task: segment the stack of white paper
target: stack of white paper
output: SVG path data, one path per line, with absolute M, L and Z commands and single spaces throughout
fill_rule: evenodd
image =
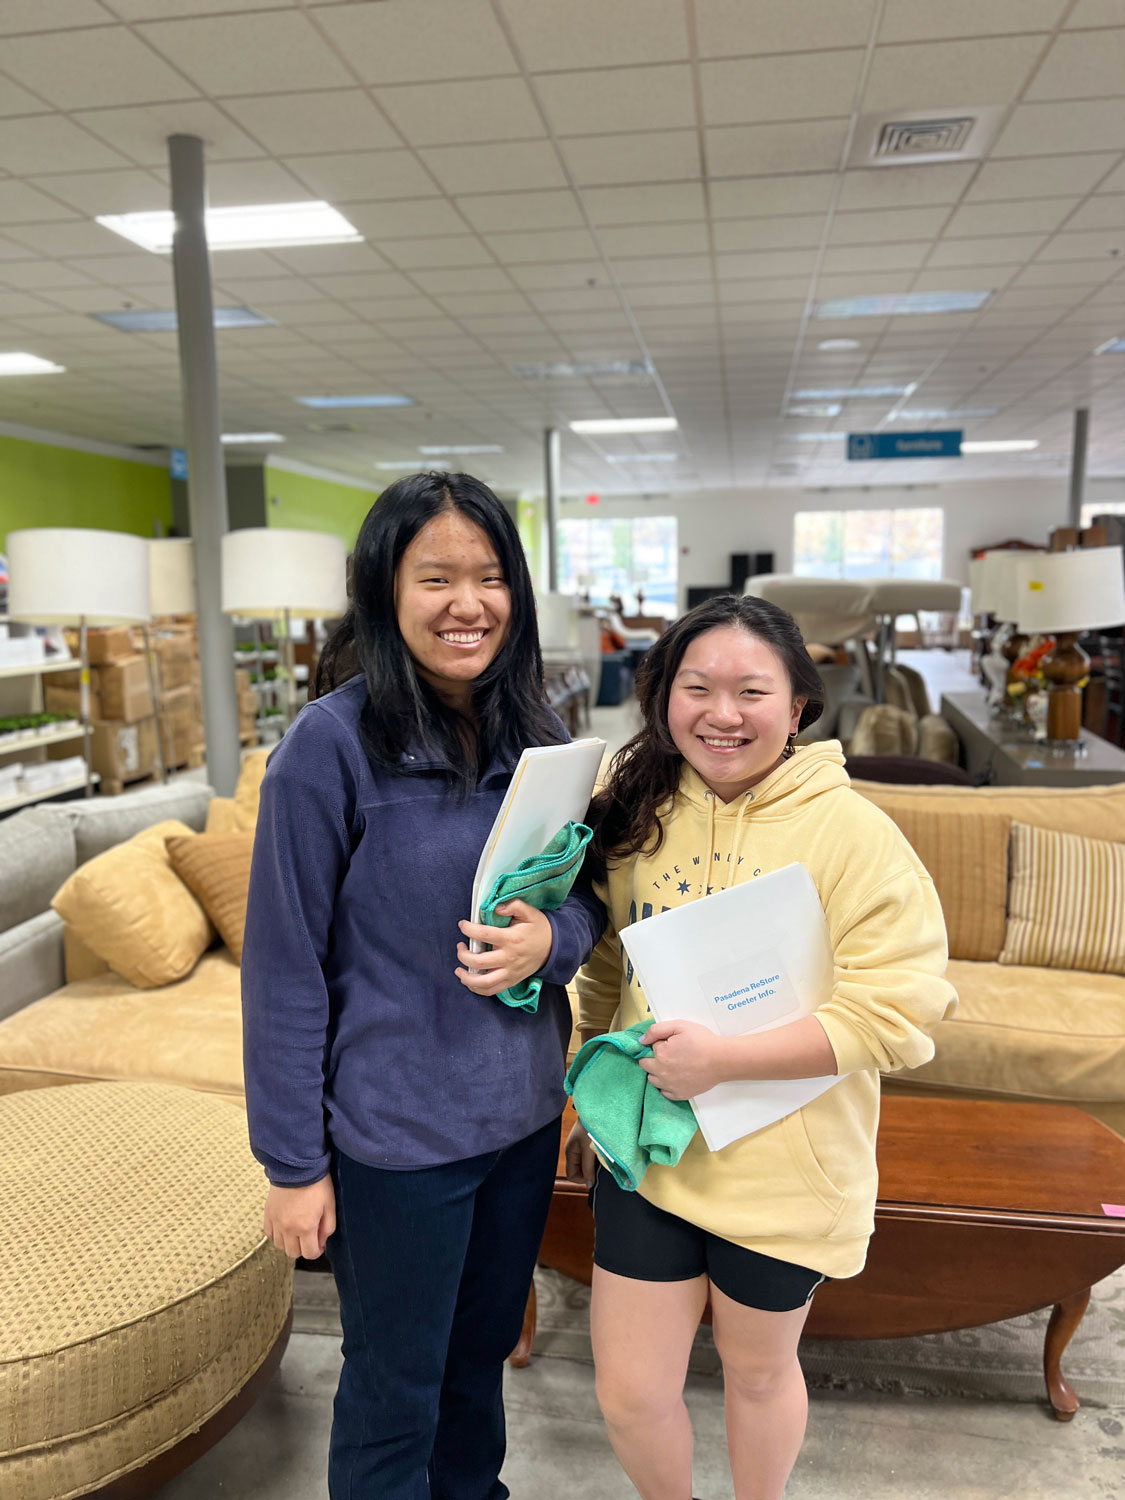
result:
M 739 1035 L 784 1025 L 811 1013 L 831 994 L 834 968 L 827 923 L 814 882 L 804 866 L 797 863 L 623 928 L 620 936 L 654 1016 L 660 1021 L 687 1020 L 696 1022 L 721 1035 Z M 690 1101 L 709 1149 L 717 1150 L 799 1109 L 839 1080 L 832 1076 L 794 1080 L 743 1080 L 721 1084 Z

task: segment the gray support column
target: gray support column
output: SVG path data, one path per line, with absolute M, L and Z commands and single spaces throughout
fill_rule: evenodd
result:
M 185 444 L 188 457 L 188 505 L 195 553 L 202 690 L 208 779 L 221 795 L 232 795 L 237 780 L 240 760 L 237 702 L 233 664 L 233 628 L 221 611 L 221 540 L 229 525 L 221 433 L 209 257 L 205 224 L 206 194 L 203 142 L 195 136 L 169 136 L 172 206 L 176 223 L 173 258 L 180 355 Z
M 559 571 L 558 542 L 560 491 L 560 434 L 558 428 L 550 428 L 545 430 L 545 467 L 548 557 L 548 591 L 557 594 L 559 585 Z
M 1080 529 L 1086 470 L 1089 416 L 1088 408 L 1075 409 L 1074 419 L 1068 513 L 1068 525 Z

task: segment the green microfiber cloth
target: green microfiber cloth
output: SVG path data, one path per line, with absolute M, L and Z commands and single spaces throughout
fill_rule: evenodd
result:
M 540 911 L 556 911 L 568 895 L 581 868 L 586 847 L 592 836 L 591 829 L 571 820 L 557 833 L 540 854 L 522 861 L 515 871 L 498 876 L 481 909 L 481 922 L 504 929 L 511 923 L 511 916 L 496 914 L 496 906 L 510 900 L 519 899 Z M 497 998 L 505 1005 L 535 1014 L 543 981 L 535 976 L 499 992 Z
M 646 1020 L 621 1031 L 593 1038 L 582 1046 L 569 1069 L 564 1086 L 597 1151 L 623 1190 L 635 1190 L 650 1164 L 676 1166 L 698 1129 L 689 1100 L 666 1100 L 639 1065 L 641 1059 L 653 1057 L 653 1050 L 640 1041 L 655 1022 Z

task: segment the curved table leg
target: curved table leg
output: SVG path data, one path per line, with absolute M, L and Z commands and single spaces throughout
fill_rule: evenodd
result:
M 519 1341 L 509 1357 L 509 1364 L 515 1368 L 525 1368 L 528 1364 L 532 1353 L 536 1329 L 537 1306 L 534 1282 L 531 1287 L 525 1310 L 523 1325 Z
M 1060 1366 L 1062 1355 L 1081 1322 L 1092 1294 L 1088 1288 L 1057 1303 L 1052 1310 L 1047 1329 L 1044 1348 L 1044 1371 L 1049 1399 L 1056 1418 L 1061 1421 L 1070 1421 L 1080 1405 L 1079 1399 L 1062 1374 Z

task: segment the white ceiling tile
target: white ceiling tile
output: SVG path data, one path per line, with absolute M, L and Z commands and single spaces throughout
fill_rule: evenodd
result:
M 11 38 L 4 43 L 3 64 L 6 72 L 59 108 L 68 110 L 107 105 L 115 106 L 194 97 L 192 86 L 123 25 L 90 29 Z
M 346 243 L 332 245 L 296 247 L 288 249 L 277 249 L 269 252 L 269 258 L 274 264 L 276 274 L 278 269 L 286 269 L 301 275 L 327 275 L 370 272 L 389 269 L 389 263 L 368 243 Z M 228 255 L 236 252 L 224 252 L 224 264 Z
M 563 230 L 489 235 L 485 237 L 487 245 L 499 260 L 508 265 L 564 262 L 597 256 L 597 246 L 591 234 L 585 229 Z
M 599 236 L 604 251 L 610 256 L 666 256 L 709 253 L 710 245 L 707 227 L 704 223 L 654 223 L 600 229 Z
M 945 230 L 945 237 L 984 236 L 1037 231 L 1050 232 L 1058 228 L 1081 200 L 1074 198 L 1044 198 L 1003 203 L 976 203 L 963 205 L 955 211 Z
M 516 291 L 504 292 L 474 292 L 466 290 L 462 292 L 451 292 L 443 294 L 438 299 L 442 308 L 452 316 L 510 313 L 526 314 L 530 311 L 528 301 L 522 293 Z
M 467 233 L 468 226 L 457 210 L 447 199 L 435 196 L 424 200 L 402 200 L 373 203 L 352 202 L 348 205 L 347 216 L 357 229 L 376 242 L 421 236 L 438 236 Z
M 812 274 L 816 265 L 816 252 L 811 249 L 793 249 L 795 250 L 731 253 L 716 255 L 716 269 L 720 279 L 726 280 L 756 277 Z
M 994 159 L 1013 156 L 1054 156 L 1063 153 L 1078 153 L 1125 149 L 1125 98 L 1028 104 L 1018 106 L 994 146 L 992 154 Z
M 411 152 L 404 150 L 342 153 L 289 158 L 293 170 L 313 193 L 338 205 L 382 199 L 431 196 L 436 194 L 436 184 Z
M 1067 223 L 1067 232 L 1103 229 L 1113 229 L 1125 232 L 1125 193 L 1093 197 L 1083 204 Z
M 7 229 L 20 224 L 34 224 L 57 219 L 73 218 L 75 212 L 67 193 L 67 201 L 62 203 L 31 185 L 14 179 L 0 179 L 0 223 Z M 64 179 L 52 178 L 45 181 L 52 195 L 58 192 L 57 184 L 62 181 L 66 189 L 77 179 Z M 149 193 L 161 193 L 160 185 L 147 178 Z
M 577 200 L 571 191 L 547 191 L 486 195 L 458 198 L 457 204 L 465 218 L 480 232 L 580 227 L 583 221 Z
M 394 147 L 400 144 L 397 134 L 364 91 L 353 88 L 225 100 L 222 107 L 272 153 L 298 155 L 323 152 L 343 152 Z
M 374 0 L 370 3 L 355 3 L 318 8 L 314 13 L 317 21 L 367 84 L 387 84 L 496 76 L 518 72 L 517 65 L 488 0 Z
M 1125 252 L 1125 228 L 1116 227 L 1085 232 L 1063 232 L 1056 235 L 1044 246 L 1039 255 L 1039 260 L 1092 260 L 1102 257 L 1113 259 Z
M 306 16 L 287 10 L 263 15 L 226 16 L 144 23 L 137 27 L 139 34 L 203 90 L 213 96 L 260 93 L 264 77 L 275 92 L 348 86 L 353 81 L 347 69 Z
M 583 188 L 582 200 L 595 225 L 627 225 L 640 223 L 701 220 L 706 216 L 702 186 L 695 181 L 674 184 L 626 185 L 610 188 Z
M 1125 7 L 1119 11 L 1118 29 L 1064 33 L 1056 39 L 1027 91 L 1026 97 L 1029 101 L 1108 97 L 1120 95 L 1122 79 L 1125 75 Z
M 1108 194 L 1125 193 L 1125 160 L 1116 169 L 1104 176 L 1097 186 L 1097 194 Z
M 838 207 L 842 210 L 851 210 L 922 206 L 957 202 L 972 178 L 976 168 L 974 163 L 939 163 L 926 166 L 902 166 L 848 170 L 844 175 Z
M 521 78 L 495 78 L 484 84 L 475 81 L 386 87 L 379 91 L 379 101 L 412 146 L 538 139 L 546 134 L 543 123 L 527 84 Z
M 922 41 L 979 36 L 998 36 L 1007 33 L 1047 31 L 1053 29 L 1066 8 L 1066 0 L 1020 0 L 1017 5 L 1008 0 L 942 0 L 939 6 L 929 0 L 889 0 L 879 33 L 881 43 Z
M 749 175 L 831 171 L 838 167 L 844 142 L 847 122 L 842 120 L 778 123 L 709 128 L 704 132 L 709 172 L 714 177 L 744 177 Z
M 836 274 L 818 277 L 815 296 L 819 299 L 910 291 L 914 283 L 909 273 L 881 272 L 875 277 L 863 273 L 851 274 Z M 857 327 L 855 320 L 847 320 L 839 326 L 854 335 Z M 815 326 L 820 331 L 829 326 L 826 322 L 817 322 Z M 868 330 L 860 327 L 860 335 L 866 334 Z M 820 332 L 820 336 L 825 337 L 830 335 Z
M 172 287 L 172 269 L 169 257 L 160 257 L 142 252 L 132 246 L 132 253 L 123 256 L 87 257 L 76 263 L 89 280 L 104 282 L 114 286 L 126 285 Z
M 1019 271 L 1013 282 L 1021 286 L 1044 285 L 1097 285 L 1107 280 L 1114 274 L 1113 263 L 1105 260 L 1089 261 L 1049 261 L 1039 260 Z
M 578 289 L 556 288 L 530 293 L 528 299 L 535 308 L 548 312 L 617 309 L 620 305 L 617 293 L 609 288 Z
M 925 261 L 930 248 L 927 242 L 898 244 L 893 243 L 828 248 L 821 268 L 824 274 L 870 270 L 920 268 Z
M 1087 156 L 1072 155 L 1021 160 L 990 161 L 983 164 L 966 197 L 967 202 L 987 201 L 994 202 L 1060 196 L 1070 193 L 1086 194 L 1099 184 L 1118 159 L 1117 153 L 1101 153 Z
M 8 173 L 19 176 L 28 176 L 57 169 L 62 164 L 73 170 L 93 170 L 130 165 L 127 159 L 60 114 L 0 120 L 0 162 Z
M 871 113 L 897 109 L 948 109 L 1007 104 L 1016 98 L 1023 86 L 1043 45 L 1039 36 L 1011 37 L 877 47 L 864 93 L 862 109 Z
M 828 4 L 804 4 L 780 6 L 773 0 L 694 0 L 700 57 L 704 58 L 793 52 L 865 45 L 876 8 L 875 0 L 833 0 Z
M 38 98 L 9 79 L 0 76 L 0 117 L 24 115 L 47 111 L 49 107 L 43 100 Z
M 524 290 L 547 290 L 557 287 L 582 287 L 609 284 L 609 276 L 603 262 L 599 260 L 540 265 L 526 265 L 511 268 L 511 280 Z
M 932 240 L 939 234 L 948 216 L 946 207 L 926 208 L 909 208 L 840 213 L 835 216 L 830 232 L 830 243 L 834 245 L 855 245 L 884 243 L 888 240 Z
M 710 188 L 712 216 L 716 219 L 812 214 L 825 211 L 830 207 L 836 176 L 831 173 L 788 176 L 758 177 L 712 181 Z
M 265 310 L 270 302 L 292 303 L 321 300 L 326 295 L 316 285 L 297 276 L 279 276 L 273 279 L 257 278 L 250 280 L 243 280 L 235 273 L 229 276 L 224 272 L 221 258 L 217 257 L 214 265 L 213 276 L 215 287 L 234 299 L 252 301 L 253 305 Z
M 421 149 L 419 156 L 447 193 L 451 194 L 505 192 L 525 189 L 564 187 L 566 179 L 553 145 L 547 140 L 488 145 L 445 146 Z
M 1120 24 L 1121 10 L 1119 0 L 1078 0 L 1076 7 L 1071 13 L 1066 22 L 1067 28 L 1081 28 L 1111 26 Z
M 517 0 L 509 0 L 503 8 L 528 71 L 541 72 L 686 60 L 690 55 L 683 0 L 615 0 L 611 6 L 600 0 Z
M 261 203 L 280 203 L 304 200 L 310 196 L 304 185 L 279 162 L 268 158 L 260 158 L 250 161 L 214 162 L 207 169 L 208 202 L 215 207 L 229 207 Z M 164 181 L 170 182 L 170 175 L 162 169 L 155 169 Z
M 116 18 L 97 0 L 6 0 L 0 12 L 0 36 L 57 31 L 113 24 Z
M 722 251 L 780 249 L 818 247 L 826 226 L 825 214 L 738 220 L 721 220 L 714 225 L 715 248 Z
M 806 299 L 810 289 L 810 277 L 773 278 L 766 277 L 759 279 L 724 282 L 719 285 L 719 299 L 723 305 L 723 319 L 735 318 L 742 322 L 787 322 L 804 313 Z M 755 304 L 755 306 L 742 308 L 744 304 Z
M 613 262 L 613 268 L 620 283 L 626 288 L 657 283 L 697 282 L 710 282 L 713 274 L 710 256 L 669 256 L 660 257 L 622 258 Z
M 705 62 L 700 67 L 704 122 L 713 126 L 780 120 L 827 118 L 847 115 L 852 107 L 864 54 L 860 49 Z
M 358 318 L 374 323 L 396 317 L 416 317 L 436 314 L 439 308 L 429 299 L 420 294 L 409 297 L 367 298 L 354 298 L 349 300 L 349 305 Z
M 650 67 L 640 67 L 543 75 L 535 79 L 535 89 L 555 133 L 560 136 L 601 134 L 695 126 L 696 116 L 691 70 L 687 63 Z
M 434 238 L 427 237 L 389 241 L 384 249 L 389 260 L 406 271 L 427 268 L 488 266 L 494 264 L 493 258 L 485 244 L 475 236 L 469 234 Z
M 579 187 L 615 184 L 651 183 L 699 178 L 701 171 L 697 133 L 693 131 L 656 131 L 647 133 L 572 138 L 559 142 L 559 148 Z
M 504 293 L 512 291 L 513 283 L 506 271 L 496 266 L 481 266 L 453 270 L 441 269 L 420 269 L 413 273 L 413 281 L 428 294 L 439 297 L 448 294 L 486 292 Z
M 12 290 L 30 290 L 93 285 L 92 279 L 81 271 L 65 263 L 42 259 L 25 261 L 6 261 L 0 265 L 0 284 Z
M 263 154 L 261 147 L 227 117 L 224 111 L 208 101 L 196 100 L 176 103 L 152 104 L 118 109 L 110 108 L 78 112 L 72 117 L 76 122 L 140 166 L 164 166 L 169 161 L 168 136 L 175 134 L 197 135 L 203 140 L 208 164 L 230 158 L 248 158 Z M 81 166 L 79 161 L 68 161 L 67 166 Z

